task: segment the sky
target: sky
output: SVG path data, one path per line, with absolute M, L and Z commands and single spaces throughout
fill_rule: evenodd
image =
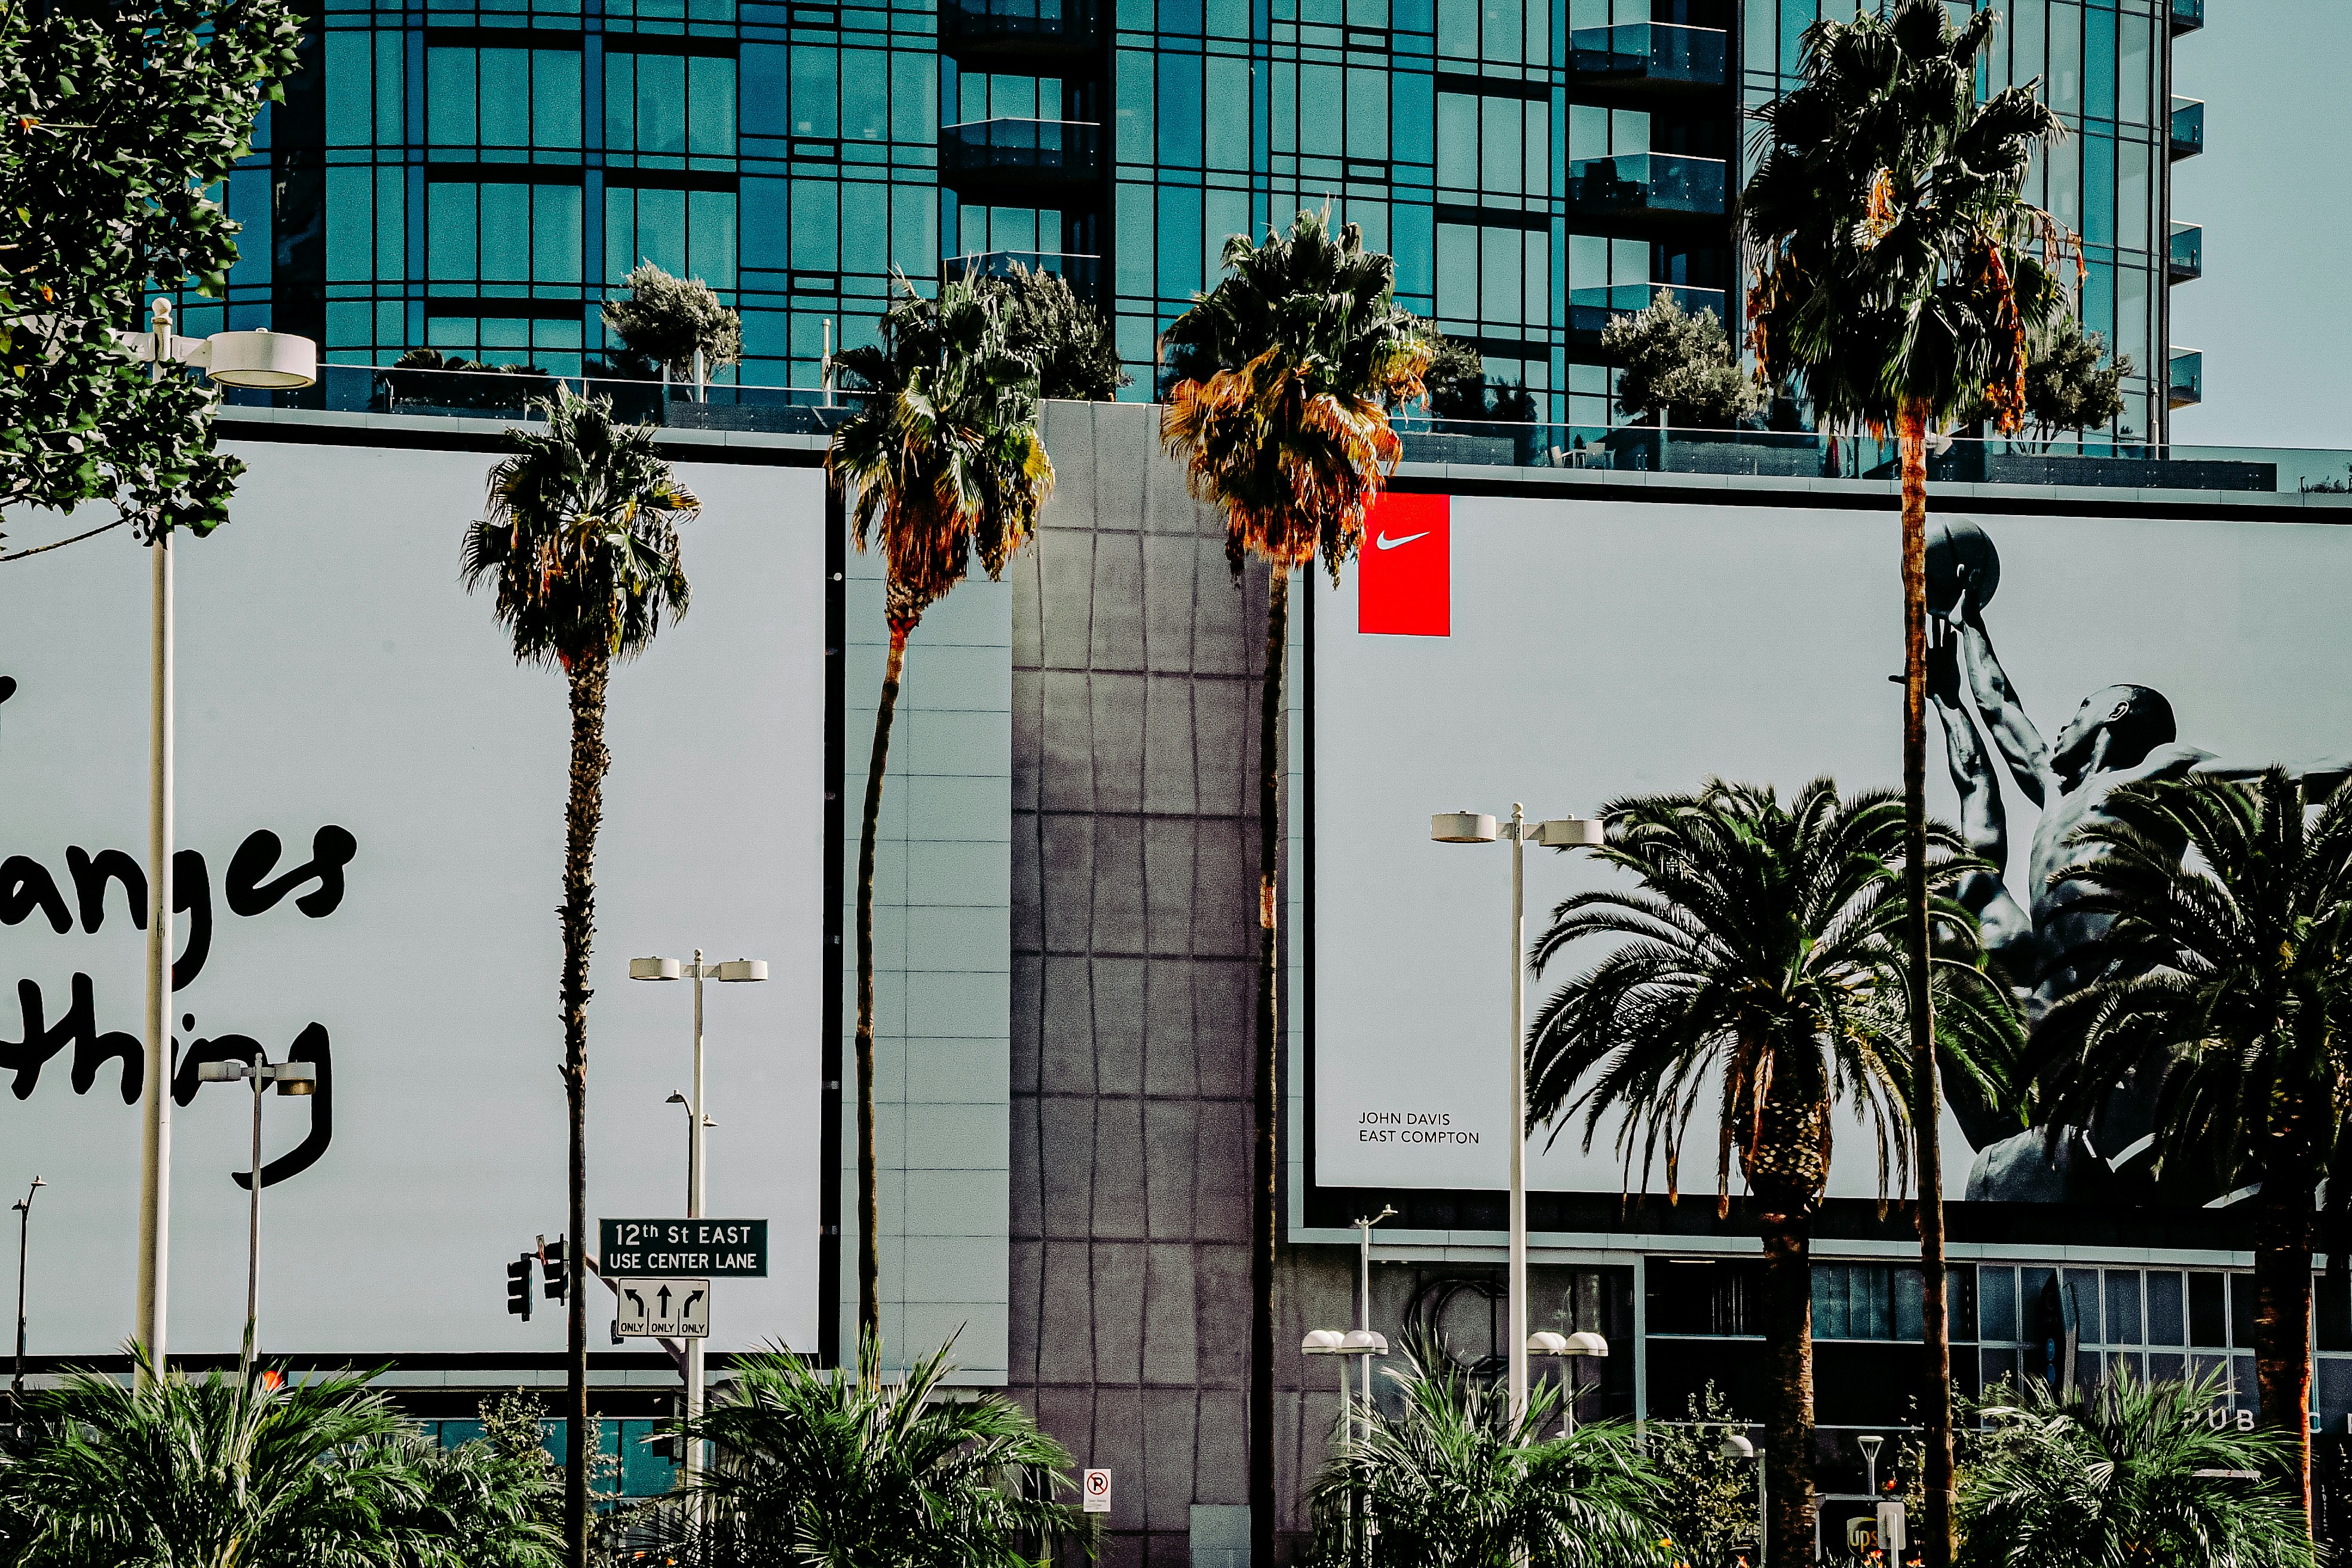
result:
M 2176 412 L 2172 438 L 2182 444 L 2352 447 L 2352 96 L 2344 89 L 2345 61 L 2352 58 L 2352 0 L 2208 0 L 2206 26 L 2174 41 L 2175 91 L 2206 100 L 2205 152 L 2173 164 L 2173 219 L 2204 226 L 2202 278 L 2172 288 L 2172 344 L 2203 351 L 2203 405 Z

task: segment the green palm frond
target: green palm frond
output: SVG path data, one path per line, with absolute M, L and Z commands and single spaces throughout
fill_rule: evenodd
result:
M 1561 1417 L 1561 1396 L 1556 1385 L 1538 1384 L 1515 1419 L 1505 1386 L 1470 1375 L 1429 1345 L 1407 1345 L 1403 1369 L 1390 1372 L 1400 1413 L 1389 1415 L 1377 1402 L 1352 1401 L 1349 1415 L 1367 1424 L 1369 1436 L 1342 1449 L 1310 1486 L 1316 1536 L 1312 1562 L 1321 1568 L 1366 1563 L 1378 1568 L 1661 1568 L 1678 1561 L 1658 1522 L 1667 1505 L 1666 1489 L 1624 1422 L 1593 1422 L 1563 1437 L 1542 1435 Z M 1367 1540 L 1360 1528 L 1367 1515 L 1376 1528 Z
M 1741 227 L 1754 278 L 1749 295 L 1750 343 L 1768 383 L 1801 385 L 1826 425 L 1888 426 L 1906 404 L 1946 422 L 1982 405 L 2009 430 L 2021 414 L 2028 335 L 2061 313 L 2082 267 L 2080 239 L 2021 196 L 2034 150 L 2063 139 L 2064 126 L 2029 84 L 1976 101 L 1976 61 L 1998 23 L 1997 12 L 1979 9 L 1956 27 L 1940 0 L 1897 0 L 1891 16 L 1857 13 L 1851 21 L 1821 20 L 1804 32 L 1801 86 L 1759 110 L 1751 177 L 1741 197 Z
M 490 472 L 485 518 L 469 528 L 464 547 L 463 578 L 469 589 L 488 581 L 496 590 L 496 615 L 511 635 L 517 658 L 521 662 L 571 664 L 597 651 L 615 661 L 633 657 L 649 644 L 664 622 L 685 615 L 690 590 L 680 561 L 677 528 L 698 512 L 699 503 L 656 452 L 653 429 L 614 422 L 609 398 L 580 398 L 561 386 L 554 400 L 539 405 L 548 418 L 544 432 L 517 427 L 507 432 L 510 451 Z
M 1883 791 L 1842 797 L 1822 778 L 1783 804 L 1770 788 L 1711 781 L 1700 793 L 1611 802 L 1601 858 L 1633 876 L 1634 884 L 1580 893 L 1560 903 L 1530 953 L 1538 975 L 1590 938 L 1613 945 L 1541 1004 L 1528 1039 L 1530 1123 L 1553 1122 L 1553 1137 L 1579 1119 L 1587 1149 L 1612 1123 L 1628 1189 L 1662 1163 L 1669 1196 L 1678 1195 L 1690 1122 L 1711 1100 L 1718 1113 L 1717 1198 L 1727 1198 L 1735 1152 L 1749 1181 L 1794 1182 L 1808 1207 L 1827 1176 L 1831 1109 L 1843 1102 L 1873 1138 L 1882 1192 L 1906 1179 L 1910 1155 L 1906 968 L 1900 941 L 1902 801 Z M 2007 1102 L 2020 1032 L 2005 992 L 1983 973 L 1973 922 L 1948 894 L 1978 865 L 1952 829 L 1931 824 L 1927 873 L 1940 949 L 1934 973 L 1944 1059 Z
M 901 274 L 895 280 L 902 294 L 880 320 L 878 344 L 845 351 L 835 358 L 861 402 L 858 411 L 835 429 L 827 458 L 828 473 L 855 489 L 851 516 L 856 544 L 862 552 L 878 536 L 883 553 L 889 621 L 895 635 L 909 632 L 926 609 L 966 576 L 974 554 L 992 581 L 1034 531 L 1055 476 L 1039 432 L 1039 368 L 1034 355 L 1011 339 L 999 294 L 960 280 L 944 284 L 936 300 L 925 300 Z
M 884 1380 L 878 1338 L 862 1334 L 858 1369 L 819 1370 L 781 1347 L 739 1359 L 733 1378 L 686 1435 L 709 1442 L 716 1459 L 696 1487 L 711 1519 L 701 1552 L 714 1561 L 803 1568 L 1033 1568 L 1024 1540 L 1047 1542 L 1076 1533 L 1077 1518 L 1052 1494 L 1066 1483 L 1070 1456 L 1015 1404 L 996 1394 L 950 1398 L 944 1394 L 951 1342 L 919 1360 L 896 1382 Z
M 2148 1383 L 2116 1374 L 2078 1399 L 2063 1399 L 2033 1381 L 2021 1397 L 1983 1409 L 1988 1429 L 1973 1439 L 1958 1502 L 1962 1568 L 2311 1568 L 2316 1560 L 2296 1500 L 2273 1479 L 2284 1460 L 2281 1437 L 2272 1431 L 2243 1432 L 2212 1415 L 2229 1414 L 2217 1373 L 2189 1381 Z

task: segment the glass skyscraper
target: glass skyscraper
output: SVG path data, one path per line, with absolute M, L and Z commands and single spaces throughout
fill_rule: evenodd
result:
M 1224 237 L 1326 204 L 1397 257 L 1403 301 L 1482 349 L 1491 379 L 1527 387 L 1544 419 L 1609 423 L 1600 327 L 1662 286 L 1737 318 L 1741 286 L 1731 217 L 1755 108 L 1795 79 L 1801 29 L 1849 0 L 326 0 L 285 103 L 267 111 L 257 152 L 230 179 L 225 200 L 247 230 L 226 317 L 318 337 L 334 362 L 383 363 L 417 345 L 577 374 L 605 345 L 595 305 L 641 258 L 703 279 L 742 310 L 745 384 L 815 386 L 828 320 L 846 344 L 866 340 L 897 269 L 923 285 L 955 268 L 1026 262 L 1061 272 L 1110 314 L 1139 397 L 1150 395 L 1154 335 L 1215 272 Z M 2073 134 L 2035 169 L 2032 195 L 2086 237 L 2085 319 L 2136 365 L 2122 427 L 2145 439 L 2194 384 L 2194 363 L 2168 363 L 2166 285 L 2197 271 L 2196 230 L 2171 222 L 2167 167 L 2200 144 L 2202 107 L 2170 98 L 2170 41 L 2201 21 L 2201 0 L 1979 0 L 2006 13 L 1981 88 L 2040 78 Z M 195 301 L 188 330 L 215 327 L 223 307 Z

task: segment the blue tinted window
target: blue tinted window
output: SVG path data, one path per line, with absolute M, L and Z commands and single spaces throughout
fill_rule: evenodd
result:
M 2116 142 L 2109 136 L 2092 134 L 2083 138 L 2083 235 L 2087 243 L 2096 246 L 2112 246 L 2116 239 Z
M 1159 190 L 1158 292 L 1162 299 L 1184 299 L 1202 288 L 1203 274 L 1201 238 L 1202 226 L 1201 191 L 1164 186 Z
M 1247 60 L 1224 57 L 1210 57 L 1206 61 L 1206 101 L 1216 109 L 1205 118 L 1205 153 L 1208 167 L 1245 172 L 1250 166 L 1250 121 L 1245 110 L 1250 101 L 1251 85 Z
M 574 50 L 532 50 L 531 58 L 532 142 L 538 147 L 556 149 L 578 149 L 582 144 L 582 55 Z
M 1202 150 L 1202 58 L 1196 55 L 1161 54 L 1157 62 L 1159 98 L 1157 128 L 1160 162 L 1175 167 L 1200 168 Z
M 429 140 L 434 146 L 469 145 L 477 142 L 475 110 L 474 50 L 437 47 L 427 51 L 427 117 Z
M 2093 6 L 2084 11 L 2084 114 L 2092 118 L 2113 120 L 2116 116 L 2117 19 L 2114 9 Z

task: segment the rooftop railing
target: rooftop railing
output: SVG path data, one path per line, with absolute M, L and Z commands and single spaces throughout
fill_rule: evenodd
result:
M 714 384 L 699 391 L 686 384 L 556 376 L 537 370 L 406 370 L 361 364 L 327 364 L 317 385 L 296 392 L 228 391 L 224 398 L 232 406 L 529 423 L 541 417 L 533 404 L 554 395 L 557 385 L 613 399 L 617 417 L 667 429 L 823 437 L 852 412 L 857 398 L 852 390 Z M 1454 420 L 1410 409 L 1395 416 L 1406 463 L 1721 477 L 1733 479 L 1891 481 L 1897 477 L 1894 442 L 1863 434 Z M 2352 508 L 2352 450 L 2166 446 L 2104 436 L 2063 436 L 1953 440 L 1931 448 L 1928 478 L 1935 483 L 2326 497 Z M 2172 356 L 2175 376 L 2199 369 L 2197 351 L 2181 349 Z
M 1609 26 L 1575 29 L 1570 36 L 1571 65 L 1576 76 L 1601 85 L 1670 89 L 1719 87 L 1726 81 L 1727 34 L 1718 29 L 1657 23 L 1635 23 Z
M 1633 153 L 1570 162 L 1568 197 L 1571 212 L 1586 216 L 1605 217 L 1655 216 L 1676 217 L 1719 216 L 1727 213 L 1727 166 L 1724 161 L 1666 153 Z
M 2201 351 L 2176 347 L 2169 351 L 2168 401 L 2171 407 L 2189 406 L 2201 403 L 2201 380 L 2202 360 Z

